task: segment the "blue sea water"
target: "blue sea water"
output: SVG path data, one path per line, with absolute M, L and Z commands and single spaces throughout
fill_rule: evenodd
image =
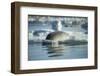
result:
M 76 45 L 72 46 L 64 45 L 65 44 L 60 45 L 60 47 L 59 48 L 55 48 L 54 46 L 54 48 L 50 46 L 45 46 L 40 43 L 35 43 L 33 44 L 29 44 L 28 47 L 28 59 L 29 61 L 36 60 L 48 60 L 63 59 L 78 59 L 82 58 L 80 59 L 84 58 L 88 58 L 88 55 L 87 44 L 85 45 Z

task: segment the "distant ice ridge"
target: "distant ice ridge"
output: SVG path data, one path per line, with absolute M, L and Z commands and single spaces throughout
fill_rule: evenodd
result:
M 52 32 L 62 31 L 62 32 L 66 32 L 68 34 L 68 38 L 67 36 L 66 40 L 83 40 L 87 41 L 88 37 L 87 38 L 87 34 L 85 34 L 82 30 L 78 31 L 77 30 L 81 29 L 81 27 L 77 27 L 77 29 L 74 27 L 69 27 L 73 30 L 67 30 L 63 31 L 62 29 L 62 24 L 60 20 L 58 18 L 57 22 L 58 21 L 56 25 L 52 25 L 52 29 L 43 29 L 37 30 L 30 32 L 29 33 L 29 40 L 45 40 L 48 34 Z M 78 26 L 80 26 L 79 24 Z
M 28 39 L 31 40 L 45 40 L 45 39 L 50 32 L 54 32 L 54 30 L 50 29 L 40 29 L 42 30 L 37 30 L 29 32 L 28 33 Z
M 75 32 L 71 31 L 63 31 L 69 34 L 69 38 L 67 39 L 79 40 L 87 40 L 88 39 L 88 35 L 83 32 L 77 32 L 73 31 Z
M 79 32 L 67 31 L 63 31 L 66 32 L 68 34 L 68 38 L 67 36 L 66 40 L 86 40 L 86 42 L 88 38 L 87 34 L 84 34 L 84 32 Z M 29 32 L 28 37 L 29 40 L 41 40 L 39 41 L 44 40 L 45 40 L 47 36 L 50 32 L 51 31 L 47 32 L 49 31 L 42 32 L 38 32 L 38 35 L 34 35 L 34 33 L 35 31 L 31 32 Z

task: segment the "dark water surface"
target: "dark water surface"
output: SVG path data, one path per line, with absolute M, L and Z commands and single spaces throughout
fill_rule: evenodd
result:
M 43 43 L 34 43 L 32 44 L 28 44 L 28 59 L 29 61 L 34 60 L 52 60 L 56 59 L 54 60 L 59 59 L 74 59 L 87 58 L 88 56 L 88 49 L 87 46 L 88 48 L 87 44 L 83 45 L 77 45 L 69 46 L 64 44 L 60 44 L 59 47 L 53 47 L 50 45 L 45 45 L 45 46 L 41 44 Z

